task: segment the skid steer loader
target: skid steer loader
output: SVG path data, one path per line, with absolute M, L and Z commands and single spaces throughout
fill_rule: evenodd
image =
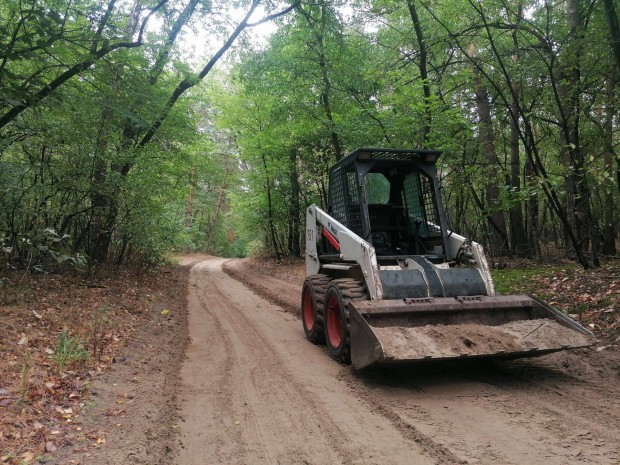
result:
M 564 314 L 535 297 L 523 295 L 497 296 L 482 246 L 447 229 L 446 217 L 441 202 L 436 166 L 440 151 L 372 148 L 360 148 L 338 162 L 330 169 L 327 212 L 312 204 L 306 211 L 306 279 L 302 288 L 301 309 L 303 328 L 307 339 L 316 344 L 325 342 L 330 354 L 334 359 L 358 369 L 377 363 L 411 362 L 485 357 L 512 358 L 536 356 L 566 349 L 587 347 L 596 342 L 593 334 Z

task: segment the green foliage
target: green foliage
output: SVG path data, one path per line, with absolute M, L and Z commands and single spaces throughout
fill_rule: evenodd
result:
M 63 329 L 58 339 L 52 358 L 58 367 L 59 371 L 63 371 L 66 367 L 89 360 L 90 356 L 88 352 L 84 347 L 84 343 L 78 336 L 69 336 L 66 329 Z
M 167 252 L 185 245 L 195 249 L 238 254 L 240 247 L 227 238 L 235 234 L 220 225 L 228 212 L 227 202 L 217 202 L 219 191 L 236 186 L 235 154 L 223 163 L 219 154 L 231 151 L 221 134 L 213 132 L 211 109 L 201 93 L 195 60 L 203 58 L 203 51 L 188 59 L 188 46 L 178 47 L 184 30 L 199 26 L 215 38 L 230 34 L 230 24 L 218 16 L 222 6 L 198 1 L 181 2 L 175 1 L 152 4 L 148 15 L 133 11 L 134 4 L 117 2 L 46 0 L 32 5 L 10 0 L 0 5 L 0 200 L 0 227 L 4 257 L 18 267 L 46 256 L 57 262 L 68 261 L 83 265 L 86 256 L 91 264 L 106 262 L 131 262 L 147 265 L 160 262 Z M 171 103 L 171 97 L 182 81 L 197 87 L 188 98 Z M 191 194 L 197 198 L 190 214 L 188 205 Z
M 442 194 L 452 228 L 486 244 L 495 233 L 487 218 L 492 214 L 508 223 L 507 237 L 514 252 L 516 231 L 521 228 L 529 245 L 525 252 L 534 258 L 541 242 L 563 247 L 571 229 L 577 231 L 576 249 L 597 240 L 597 234 L 606 227 L 601 220 L 606 209 L 617 215 L 618 191 L 610 161 L 602 161 L 618 144 L 618 127 L 609 111 L 617 114 L 617 88 L 609 88 L 613 65 L 601 3 L 590 9 L 575 1 L 582 22 L 578 26 L 562 2 L 508 4 L 501 0 L 482 3 L 475 1 L 414 2 L 425 39 L 428 80 L 420 79 L 423 57 L 407 3 L 383 0 L 358 2 L 355 14 L 347 20 L 331 2 L 304 5 L 260 50 L 247 50 L 232 74 L 236 82 L 214 100 L 221 114 L 217 124 L 232 131 L 247 172 L 242 173 L 244 188 L 233 203 L 247 229 L 261 232 L 257 235 L 271 253 L 286 251 L 297 221 L 304 222 L 288 212 L 292 203 L 300 201 L 298 212 L 311 203 L 324 204 L 327 168 L 341 155 L 360 146 L 429 147 L 445 151 L 439 162 L 444 187 Z M 483 135 L 476 94 L 482 88 L 488 95 L 491 135 Z M 487 145 L 491 143 L 496 163 L 489 161 Z M 494 196 L 488 196 L 488 186 L 500 186 Z M 514 110 L 518 125 L 511 126 Z M 423 96 L 427 85 L 431 96 Z M 289 163 L 294 152 L 295 167 Z
M 187 28 L 209 25 L 209 37 L 221 37 L 230 31 L 215 13 L 221 6 L 205 2 L 167 2 L 151 12 L 145 34 L 139 38 L 140 22 L 133 22 L 132 3 L 108 3 L 97 0 L 44 0 L 32 5 L 9 0 L 0 5 L 0 227 L 4 257 L 18 267 L 70 263 L 132 262 L 147 265 L 160 262 L 170 250 L 204 251 L 229 257 L 255 253 L 300 254 L 304 239 L 304 208 L 313 203 L 325 206 L 328 168 L 340 157 L 359 146 L 428 147 L 445 151 L 438 164 L 444 184 L 442 194 L 452 229 L 487 243 L 494 234 L 487 218 L 492 215 L 506 220 L 512 249 L 518 225 L 528 234 L 528 242 L 552 242 L 561 249 L 572 231 L 576 231 L 575 249 L 588 249 L 605 231 L 617 236 L 618 201 L 618 87 L 603 4 L 572 0 L 575 9 L 558 0 L 545 3 L 465 0 L 409 3 L 416 9 L 426 51 L 424 57 L 408 3 L 391 0 L 359 0 L 352 11 L 331 2 L 304 3 L 279 23 L 279 29 L 264 46 L 252 47 L 248 40 L 231 56 L 238 60 L 200 87 L 196 64 L 178 44 Z M 477 108 L 481 88 L 488 94 L 490 121 L 485 129 Z M 180 82 L 192 91 L 170 106 Z M 489 186 L 500 186 L 492 197 Z M 491 143 L 495 160 L 487 155 Z
M 68 247 L 68 241 L 70 238 L 69 234 L 60 235 L 52 228 L 47 228 L 41 232 L 33 231 L 27 234 L 19 235 L 13 246 L 7 245 L 11 242 L 6 237 L 0 238 L 0 242 L 5 261 L 11 261 L 13 256 L 23 256 L 27 261 L 26 268 L 41 272 L 58 267 L 64 264 L 68 263 L 78 269 L 84 268 L 87 262 L 85 257 L 80 253 L 71 253 Z

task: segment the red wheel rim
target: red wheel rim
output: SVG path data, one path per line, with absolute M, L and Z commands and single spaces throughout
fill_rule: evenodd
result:
M 343 330 L 342 328 L 340 311 L 338 299 L 335 297 L 330 297 L 326 307 L 326 323 L 328 338 L 332 347 L 336 349 L 340 347 L 343 337 Z
M 304 324 L 307 330 L 311 332 L 314 327 L 314 323 L 315 315 L 314 303 L 311 292 L 305 288 L 303 298 L 303 304 L 302 315 Z

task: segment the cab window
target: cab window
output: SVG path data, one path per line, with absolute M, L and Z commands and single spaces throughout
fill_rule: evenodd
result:
M 368 204 L 388 204 L 390 197 L 390 183 L 386 177 L 381 173 L 368 173 L 365 177 L 365 190 Z

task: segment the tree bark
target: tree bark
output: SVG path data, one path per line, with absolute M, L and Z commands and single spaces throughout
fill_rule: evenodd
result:
M 289 178 L 291 186 L 289 209 L 289 253 L 294 257 L 301 257 L 300 236 L 300 210 L 300 197 L 299 174 L 297 156 L 297 150 L 293 148 L 290 150 L 289 159 Z
M 427 148 L 428 138 L 432 125 L 431 89 L 430 88 L 428 72 L 428 53 L 422 27 L 420 21 L 415 4 L 413 0 L 407 0 L 407 5 L 414 28 L 416 36 L 419 53 L 419 61 L 418 66 L 422 82 L 423 96 L 424 114 L 421 135 L 421 147 Z
M 620 23 L 615 5 L 613 0 L 603 0 L 610 31 L 610 41 L 616 63 L 616 68 L 617 76 L 620 76 Z
M 225 169 L 223 178 L 220 186 L 218 192 L 218 198 L 215 211 L 213 215 L 205 233 L 205 239 L 206 247 L 207 251 L 210 251 L 209 245 L 212 239 L 214 230 L 219 220 L 221 213 L 224 208 L 226 190 L 228 186 L 228 178 L 232 170 L 227 161 L 225 163 Z
M 615 96 L 616 82 L 612 75 L 607 79 L 606 92 L 606 96 L 604 136 L 605 142 L 604 165 L 605 171 L 609 179 L 613 179 L 614 173 L 613 124 L 613 120 L 615 108 L 614 102 Z M 608 255 L 617 255 L 617 250 L 615 241 L 617 232 L 616 228 L 615 213 L 615 197 L 613 189 L 607 188 L 605 195 L 605 203 L 602 253 Z
M 489 250 L 492 257 L 504 256 L 508 250 L 506 227 L 504 214 L 498 207 L 500 189 L 499 191 L 498 163 L 495 145 L 495 138 L 491 113 L 491 106 L 488 92 L 481 79 L 478 66 L 474 66 L 472 70 L 473 74 L 473 84 L 477 111 L 479 118 L 479 130 L 480 150 L 487 166 L 485 188 L 485 202 L 484 207 L 487 219 L 487 228 L 489 239 Z M 467 52 L 473 56 L 475 52 L 472 44 Z
M 267 197 L 267 212 L 268 216 L 267 219 L 268 233 L 274 254 L 277 260 L 281 260 L 282 254 L 277 238 L 277 234 L 275 224 L 274 213 L 271 189 L 271 179 L 266 159 L 264 153 L 261 151 L 261 160 L 263 165 L 265 180 L 264 186 Z
M 529 244 L 529 256 L 536 261 L 542 261 L 542 253 L 539 234 L 539 204 L 537 196 L 529 196 L 527 203 L 527 226 L 526 230 L 527 236 L 527 240 Z M 534 180 L 536 171 L 530 158 L 526 163 L 525 168 L 525 178 L 528 180 Z
M 517 101 L 520 93 L 520 85 L 514 82 L 512 94 L 512 104 L 510 108 L 510 186 L 513 193 L 517 196 L 517 200 L 509 209 L 511 245 L 511 250 L 514 255 L 521 257 L 526 257 L 530 256 L 530 249 L 527 244 L 521 199 L 518 197 L 521 190 L 521 171 L 519 133 L 519 123 L 520 119 L 518 111 L 518 105 Z
M 189 174 L 188 184 L 189 186 L 189 190 L 187 199 L 187 203 L 185 211 L 185 227 L 190 229 L 193 224 L 194 197 L 195 193 L 196 178 L 196 169 L 193 167 Z

